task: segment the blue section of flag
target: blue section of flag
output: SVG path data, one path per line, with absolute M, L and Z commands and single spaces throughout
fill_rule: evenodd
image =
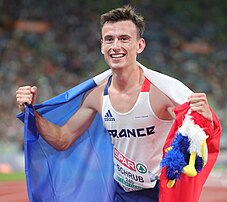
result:
M 25 162 L 25 169 L 29 200 L 31 202 L 39 201 L 58 202 L 79 201 L 88 202 L 92 201 L 97 202 L 109 202 L 113 201 L 115 186 L 113 178 L 113 154 L 111 140 L 106 130 L 104 129 L 101 117 L 97 114 L 91 126 L 68 150 L 59 152 L 45 142 L 36 129 L 33 107 L 28 105 L 24 114 L 19 114 L 18 118 L 24 121 L 24 140 Z M 97 85 L 92 78 L 66 92 L 47 101 L 41 104 L 33 106 L 39 113 L 48 120 L 58 125 L 62 125 L 73 115 L 80 105 L 85 92 Z

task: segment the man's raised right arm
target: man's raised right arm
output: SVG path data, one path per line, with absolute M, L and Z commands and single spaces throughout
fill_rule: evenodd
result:
M 65 125 L 61 126 L 56 125 L 48 121 L 44 118 L 35 110 L 35 114 L 37 129 L 42 137 L 51 145 L 57 150 L 66 150 L 87 130 L 95 116 L 96 110 L 91 107 L 91 100 L 90 102 L 87 95 L 80 107 L 77 111 L 68 121 Z M 34 85 L 33 87 L 29 86 L 21 87 L 16 91 L 17 104 L 20 110 L 24 113 L 25 108 L 25 104 L 34 104 L 37 93 L 37 89 Z

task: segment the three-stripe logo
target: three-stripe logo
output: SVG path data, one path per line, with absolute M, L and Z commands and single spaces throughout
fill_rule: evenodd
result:
M 115 119 L 112 115 L 110 110 L 108 110 L 105 115 L 104 117 L 104 121 L 115 121 Z

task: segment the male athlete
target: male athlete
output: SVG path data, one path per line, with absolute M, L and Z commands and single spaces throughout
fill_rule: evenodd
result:
M 57 126 L 47 121 L 40 115 L 36 111 L 36 123 L 39 132 L 48 143 L 58 150 L 67 150 L 88 128 L 95 116 L 97 111 L 102 117 L 104 126 L 108 131 L 114 146 L 114 178 L 117 183 L 117 188 L 115 196 L 115 201 L 144 201 L 158 201 L 159 190 L 160 163 L 162 156 L 162 148 L 169 131 L 173 123 L 174 117 L 172 110 L 177 104 L 156 87 L 146 76 L 143 70 L 137 62 L 137 55 L 143 52 L 145 45 L 145 41 L 143 37 L 144 28 L 145 24 L 142 16 L 136 13 L 131 6 L 124 7 L 109 11 L 101 16 L 101 51 L 104 56 L 105 60 L 112 72 L 112 76 L 102 82 L 102 84 L 89 91 L 86 95 L 79 109 L 68 121 L 64 126 Z M 203 93 L 192 93 L 188 98 L 191 110 L 199 113 L 212 123 L 213 121 L 212 114 L 209 107 L 206 95 Z M 16 97 L 19 108 L 23 113 L 25 103 L 30 104 L 34 104 L 38 89 L 34 86 L 25 86 L 19 88 L 16 92 Z

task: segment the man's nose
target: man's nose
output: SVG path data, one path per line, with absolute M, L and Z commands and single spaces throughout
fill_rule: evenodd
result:
M 113 45 L 113 49 L 115 50 L 116 48 L 116 50 L 120 49 L 121 45 L 120 40 L 116 39 L 115 38 Z

